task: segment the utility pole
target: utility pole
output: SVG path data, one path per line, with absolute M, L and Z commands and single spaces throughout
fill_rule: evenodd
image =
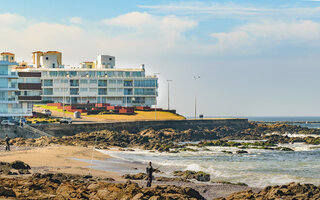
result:
M 194 76 L 195 84 L 195 119 L 197 119 L 197 80 L 200 79 L 200 76 Z
M 170 82 L 173 80 L 167 80 L 168 84 L 168 110 L 170 110 Z

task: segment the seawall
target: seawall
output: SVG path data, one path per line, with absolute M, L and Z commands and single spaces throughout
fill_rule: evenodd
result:
M 112 130 L 116 131 L 127 130 L 131 132 L 138 132 L 144 129 L 152 128 L 156 130 L 166 128 L 170 128 L 182 130 L 191 129 L 196 129 L 199 127 L 203 127 L 211 129 L 216 127 L 223 126 L 227 126 L 241 129 L 249 127 L 248 119 L 205 119 L 201 120 L 176 120 L 154 121 L 144 121 L 124 122 L 102 123 L 97 123 L 75 124 L 50 124 L 38 126 L 37 125 L 34 127 L 49 134 L 60 137 L 63 136 L 69 136 L 74 135 L 81 132 L 88 132 L 102 130 Z

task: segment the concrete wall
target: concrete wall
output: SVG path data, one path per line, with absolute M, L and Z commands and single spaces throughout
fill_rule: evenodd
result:
M 35 134 L 29 131 L 19 127 L 20 126 L 0 126 L 0 138 L 4 139 L 6 134 L 11 138 L 21 137 L 28 138 L 37 138 L 41 136 L 37 134 Z
M 144 129 L 152 128 L 156 130 L 158 129 L 169 128 L 184 130 L 189 129 L 195 129 L 199 127 L 214 128 L 220 126 L 228 126 L 238 128 L 240 129 L 248 127 L 248 119 L 215 119 L 211 120 L 178 120 L 156 121 L 145 121 L 125 122 L 103 123 L 78 124 L 54 124 L 42 125 L 35 128 L 55 136 L 74 135 L 81 132 L 88 132 L 102 130 L 112 130 L 116 131 L 127 130 L 131 132 L 137 132 Z

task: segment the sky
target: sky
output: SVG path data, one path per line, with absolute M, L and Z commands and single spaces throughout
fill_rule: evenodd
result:
M 120 68 L 136 68 L 145 63 L 147 74 L 159 73 L 159 88 L 158 107 L 167 108 L 168 90 L 167 80 L 171 80 L 170 85 L 170 106 L 185 116 L 194 116 L 195 93 L 197 96 L 197 114 L 208 116 L 320 116 L 320 81 L 319 77 L 320 41 L 320 1 L 296 0 L 210 1 L 134 0 L 119 0 L 115 1 L 101 0 L 57 0 L 53 1 L 33 0 L 0 0 L 0 51 L 9 51 L 15 53 L 18 61 L 31 61 L 31 52 L 39 50 L 44 51 L 55 50 L 63 52 L 63 64 L 72 66 L 84 61 L 95 60 L 98 53 L 116 56 L 116 66 Z M 201 77 L 195 81 L 194 76 Z

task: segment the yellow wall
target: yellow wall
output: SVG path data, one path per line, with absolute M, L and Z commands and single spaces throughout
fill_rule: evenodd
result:
M 85 68 L 96 68 L 95 63 L 96 62 L 84 62 L 80 64 L 85 65 Z

